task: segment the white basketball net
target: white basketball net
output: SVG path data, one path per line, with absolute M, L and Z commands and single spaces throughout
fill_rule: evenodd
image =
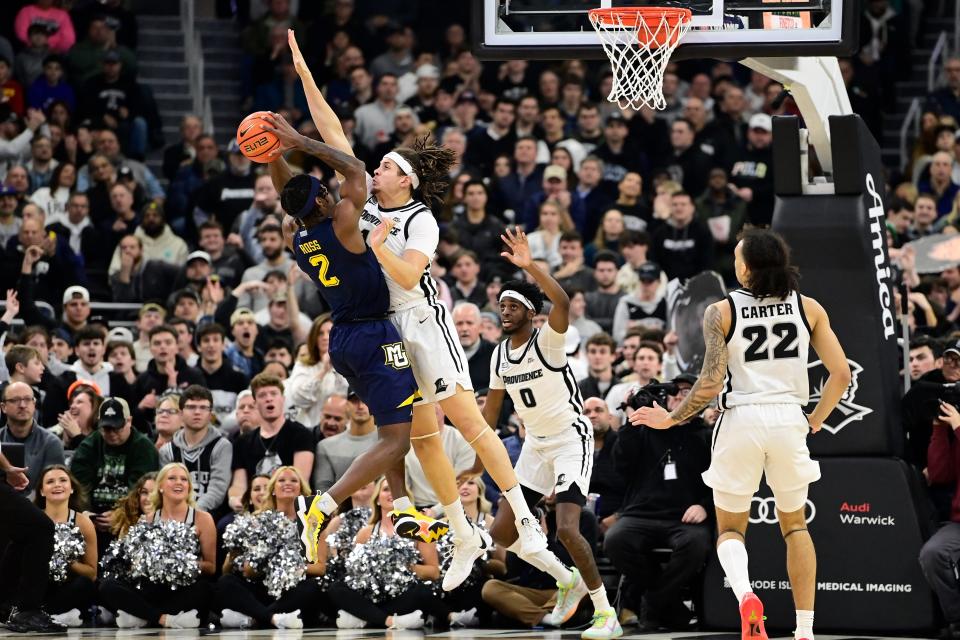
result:
M 659 22 L 651 25 L 639 15 L 626 15 L 615 13 L 599 14 L 590 12 L 590 19 L 599 36 L 613 70 L 613 85 L 607 100 L 617 103 L 621 108 L 631 107 L 638 110 L 643 104 L 657 110 L 665 109 L 667 104 L 662 92 L 663 76 L 673 52 L 690 27 L 690 20 L 675 19 L 672 25 L 668 14 L 661 15 Z

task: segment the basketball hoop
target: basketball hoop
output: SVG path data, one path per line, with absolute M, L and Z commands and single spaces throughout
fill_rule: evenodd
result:
M 617 103 L 621 108 L 631 107 L 637 109 L 644 105 L 663 111 L 667 105 L 662 92 L 663 76 L 672 54 L 691 26 L 692 13 L 689 9 L 669 7 L 596 8 L 589 11 L 589 17 L 599 37 L 612 66 L 613 74 L 613 85 L 607 100 Z

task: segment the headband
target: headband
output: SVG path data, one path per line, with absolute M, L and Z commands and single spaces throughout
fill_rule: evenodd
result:
M 511 289 L 502 291 L 499 297 L 499 302 L 502 302 L 504 299 L 509 298 L 514 300 L 520 303 L 527 308 L 535 311 L 534 305 L 532 303 L 529 299 L 518 292 Z
M 389 159 L 396 163 L 401 170 L 408 176 L 410 177 L 412 185 L 414 189 L 418 188 L 420 183 L 419 178 L 413 169 L 412 165 L 398 153 L 394 151 L 391 151 L 384 156 L 383 159 Z
M 316 199 L 321 191 L 324 187 L 322 181 L 311 175 L 306 176 L 310 179 L 311 185 L 310 191 L 306 200 L 301 210 L 294 214 L 293 214 L 295 218 L 300 219 L 309 214 L 314 208 Z

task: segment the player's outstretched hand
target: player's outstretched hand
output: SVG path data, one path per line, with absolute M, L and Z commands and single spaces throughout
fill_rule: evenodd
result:
M 288 43 L 291 51 L 293 64 L 298 74 L 302 76 L 310 73 L 309 69 L 301 52 L 296 39 L 295 33 L 293 29 L 288 29 Z
M 633 412 L 629 417 L 629 422 L 635 426 L 643 425 L 655 429 L 665 429 L 670 428 L 673 424 L 668 412 L 655 401 L 653 407 L 643 407 Z
M 518 225 L 512 233 L 509 227 L 505 229 L 505 233 L 501 235 L 502 242 L 507 245 L 510 250 L 501 253 L 502 256 L 520 269 L 528 269 L 533 263 L 527 237 L 524 231 Z
M 260 125 L 262 129 L 273 132 L 280 140 L 281 146 L 268 155 L 271 159 L 275 159 L 286 151 L 297 148 L 302 137 L 281 114 L 270 112 L 262 118 L 267 124 Z
M 376 226 L 370 234 L 369 241 L 371 248 L 375 250 L 382 246 L 386 240 L 387 237 L 395 225 L 393 218 L 385 217 L 381 219 L 381 224 Z

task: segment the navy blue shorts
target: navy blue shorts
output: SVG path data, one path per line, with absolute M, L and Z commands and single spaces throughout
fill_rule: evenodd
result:
M 353 390 L 368 407 L 378 426 L 412 422 L 412 406 L 419 396 L 418 387 L 400 335 L 392 323 L 385 319 L 335 324 L 330 334 L 329 351 L 331 362 L 337 372 L 344 376 Z

